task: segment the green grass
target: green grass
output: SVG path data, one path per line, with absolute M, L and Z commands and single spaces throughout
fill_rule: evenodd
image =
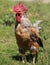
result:
M 41 48 L 39 49 L 38 60 L 36 64 L 37 65 L 50 65 L 50 60 L 49 62 L 50 58 L 50 4 L 40 4 L 40 5 L 35 3 L 29 2 L 31 3 L 26 2 L 25 4 L 24 2 L 25 6 L 26 4 L 29 9 L 27 15 L 28 13 L 28 16 L 30 19 L 32 23 L 36 21 L 34 20 L 41 19 L 44 21 L 39 25 L 42 27 L 42 30 L 40 31 L 42 39 L 43 39 L 43 42 L 45 50 L 44 50 Z M 12 26 L 8 26 L 0 24 L 0 65 L 32 65 L 32 63 L 27 64 L 29 63 L 24 63 L 24 64 L 18 60 L 17 61 L 14 57 L 13 59 L 14 55 L 16 57 L 18 55 L 20 55 L 18 50 L 18 46 L 17 46 L 15 37 L 14 28 L 14 23 Z M 15 14 L 12 12 L 10 12 L 10 9 L 14 8 L 13 7 L 17 2 L 18 1 L 14 2 L 13 3 L 13 0 L 11 4 L 10 0 L 6 0 L 4 3 L 4 0 L 1 0 L 0 3 L 0 20 L 1 18 L 0 22 L 2 22 L 4 17 L 7 13 L 11 15 L 11 14 Z
M 27 63 L 24 64 L 18 60 L 19 60 L 13 59 L 13 56 L 21 55 L 19 54 L 18 47 L 16 43 L 15 35 L 14 35 L 14 26 L 9 27 L 9 26 L 3 26 L 3 25 L 0 25 L 1 27 L 0 27 L 0 65 L 20 65 L 21 64 L 21 65 L 28 65 Z M 50 41 L 49 38 L 50 38 L 50 35 L 48 36 L 48 34 L 50 32 L 48 26 L 46 25 L 46 28 L 45 28 L 45 24 L 42 23 L 41 25 L 44 31 L 41 30 L 41 35 L 43 39 L 44 46 L 45 50 L 42 49 L 42 48 L 39 49 L 38 60 L 37 62 L 36 65 L 48 65 L 49 62 L 49 59 L 50 59 L 50 43 L 49 43 Z M 47 32 L 45 32 L 46 30 Z M 32 65 L 32 63 L 30 63 Z M 44 38 L 45 35 L 45 38 Z M 48 29 L 48 31 L 47 30 Z M 46 22 L 47 23 L 47 22 Z M 43 26 L 44 25 L 44 26 Z M 45 38 L 46 38 L 46 39 Z

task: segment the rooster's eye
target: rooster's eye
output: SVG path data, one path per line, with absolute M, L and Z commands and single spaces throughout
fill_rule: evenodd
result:
M 16 17 L 18 14 L 18 16 L 22 15 L 18 13 L 17 15 L 16 13 Z
M 17 15 L 20 16 L 20 14 Z

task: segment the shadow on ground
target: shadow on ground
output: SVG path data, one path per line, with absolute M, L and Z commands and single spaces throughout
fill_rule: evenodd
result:
M 12 56 L 12 58 L 13 60 L 22 61 L 22 56 L 20 55 L 15 55 L 17 56 Z M 27 62 L 31 62 L 32 60 L 32 56 L 33 55 L 30 54 L 26 55 L 26 58 Z

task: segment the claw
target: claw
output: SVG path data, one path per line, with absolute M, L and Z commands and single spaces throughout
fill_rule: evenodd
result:
M 23 61 L 22 59 L 22 63 L 25 63 L 24 59 Z

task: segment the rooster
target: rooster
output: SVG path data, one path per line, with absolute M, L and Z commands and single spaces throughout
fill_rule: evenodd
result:
M 26 60 L 25 54 L 28 49 L 32 55 L 33 57 L 34 55 L 33 59 L 33 63 L 37 62 L 36 61 L 37 56 L 39 47 L 43 47 L 43 46 L 42 42 L 41 37 L 34 27 L 32 25 L 30 21 L 27 17 L 26 15 L 26 11 L 29 10 L 23 5 L 18 5 L 14 7 L 14 11 L 16 12 L 16 19 L 15 30 L 15 34 L 17 42 L 19 49 L 19 51 L 22 55 L 22 62 L 24 62 L 25 58 Z

